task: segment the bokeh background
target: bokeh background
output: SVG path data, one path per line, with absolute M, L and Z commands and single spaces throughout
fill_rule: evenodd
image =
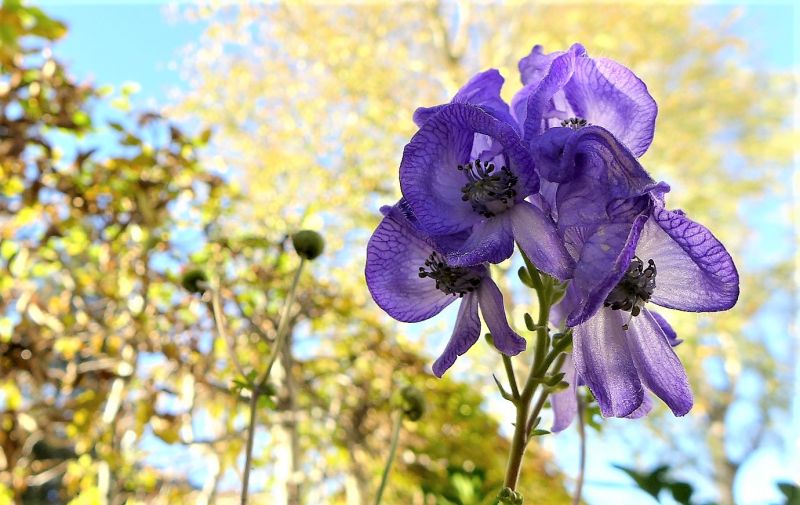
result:
M 495 66 L 506 76 L 506 99 L 517 87 L 516 62 L 538 43 L 551 52 L 581 41 L 592 55 L 611 57 L 632 69 L 645 81 L 660 107 L 654 143 L 641 162 L 656 177 L 673 186 L 667 203 L 710 227 L 732 252 L 742 276 L 742 296 L 734 310 L 719 314 L 667 314 L 685 342 L 676 350 L 689 371 L 697 403 L 687 417 L 674 419 L 662 405 L 643 421 L 590 419 L 584 502 L 591 503 L 785 504 L 800 475 L 797 211 L 797 32 L 799 9 L 791 3 L 733 5 L 423 1 L 410 3 L 340 2 L 165 4 L 150 2 L 3 2 L 0 12 L 0 503 L 238 503 L 249 399 L 234 382 L 241 373 L 264 366 L 297 258 L 286 236 L 304 227 L 321 231 L 327 252 L 304 273 L 291 315 L 290 347 L 279 359 L 278 394 L 258 411 L 253 503 L 361 504 L 371 502 L 386 457 L 396 390 L 411 383 L 423 391 L 428 409 L 421 421 L 405 424 L 385 504 L 489 504 L 501 483 L 513 417 L 490 379 L 501 361 L 485 344 L 474 347 L 441 381 L 430 375 L 430 364 L 448 337 L 454 311 L 417 326 L 395 323 L 374 306 L 363 281 L 364 245 L 379 218 L 378 207 L 398 199 L 397 167 L 403 146 L 415 131 L 410 115 L 417 106 L 443 103 L 476 71 Z M 578 467 L 578 437 L 572 431 L 540 438 L 528 453 L 521 485 L 527 504 L 568 504 Z M 531 300 L 513 288 L 514 275 L 505 275 L 510 315 L 519 327 Z M 220 296 L 224 338 L 216 330 L 210 295 L 201 278 Z

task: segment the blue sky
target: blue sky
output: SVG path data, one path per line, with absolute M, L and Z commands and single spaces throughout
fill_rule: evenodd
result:
M 138 82 L 142 89 L 134 99 L 135 105 L 153 107 L 169 102 L 169 90 L 183 86 L 175 64 L 182 48 L 200 37 L 204 28 L 202 24 L 170 21 L 166 7 L 158 2 L 111 1 L 101 2 L 53 2 L 37 2 L 51 15 L 66 22 L 70 29 L 68 37 L 56 46 L 56 53 L 80 79 L 88 79 L 98 85 L 108 84 L 118 87 L 127 82 Z M 784 70 L 797 67 L 798 44 L 797 33 L 799 9 L 788 2 L 767 4 L 755 3 L 735 7 L 731 4 L 716 4 L 699 8 L 697 18 L 713 27 L 729 14 L 732 8 L 742 8 L 742 18 L 734 25 L 736 33 L 746 39 L 752 50 L 753 57 L 749 64 Z M 610 467 L 608 454 L 617 452 L 623 442 L 592 437 L 589 455 L 592 472 L 588 477 L 586 496 L 590 503 L 630 502 L 645 503 L 646 499 L 630 486 L 630 481 L 620 472 Z M 761 489 L 754 491 L 739 485 L 739 498 L 744 503 L 759 505 L 778 500 L 774 490 L 764 489 L 778 477 L 787 477 L 791 463 L 785 454 L 775 451 L 763 451 L 744 469 L 746 482 L 758 482 Z M 572 434 L 566 434 L 553 445 L 562 456 L 558 458 L 568 473 L 574 472 L 576 441 Z

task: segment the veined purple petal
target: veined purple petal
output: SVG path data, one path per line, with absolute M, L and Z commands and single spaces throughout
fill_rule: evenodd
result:
M 516 126 L 515 120 L 511 116 L 508 104 L 505 103 L 500 96 L 502 87 L 504 83 L 504 79 L 497 69 L 490 69 L 479 73 L 470 79 L 468 83 L 457 92 L 453 99 L 453 103 L 461 103 L 475 105 L 480 107 L 500 120 Z
M 514 206 L 509 212 L 514 238 L 536 267 L 548 274 L 560 280 L 569 278 L 574 267 L 574 261 L 565 248 L 562 238 L 560 237 L 552 220 L 540 210 L 531 204 L 523 201 Z
M 412 118 L 415 124 L 420 127 L 429 119 L 445 106 L 445 104 L 435 105 L 437 106 L 425 107 L 418 107 L 414 112 Z
M 609 196 L 616 198 L 625 198 L 635 194 L 643 194 L 654 188 L 656 183 L 643 168 L 631 152 L 607 130 L 598 126 L 586 126 L 577 130 L 566 128 L 554 128 L 546 132 L 540 138 L 534 139 L 533 145 L 538 155 L 535 161 L 543 178 L 556 182 L 567 182 L 578 176 L 585 176 L 603 184 Z
M 686 311 L 698 312 L 727 310 L 735 305 L 739 294 L 739 276 L 731 257 L 719 240 L 706 228 L 690 219 L 681 213 L 667 210 L 657 203 L 652 216 L 645 226 L 637 248 L 637 255 L 645 261 L 653 259 L 657 267 L 656 288 L 651 299 L 652 302 L 665 307 Z
M 678 345 L 684 341 L 678 338 L 676 332 L 666 319 L 659 313 L 653 310 L 648 310 L 654 319 L 664 333 L 672 347 L 676 347 Z
M 371 237 L 367 247 L 367 256 L 365 274 L 368 287 L 376 303 L 391 316 L 400 321 L 407 322 L 415 322 L 427 319 L 437 314 L 456 299 L 453 295 L 448 295 L 436 288 L 434 279 L 418 277 L 419 269 L 433 251 L 433 247 L 416 234 L 407 220 L 397 209 L 385 216 Z
M 479 223 L 473 227 L 472 232 L 468 239 L 460 245 L 457 250 L 448 252 L 447 257 L 448 263 L 453 266 L 467 266 L 479 264 L 483 262 L 499 263 L 510 257 L 513 253 L 514 245 L 511 220 L 506 213 Z
M 632 223 L 637 216 L 644 214 L 649 214 L 652 207 L 652 201 L 647 192 L 639 194 L 634 193 L 621 197 L 614 197 L 606 184 L 583 175 L 567 183 L 560 184 L 556 192 L 556 206 L 558 214 L 558 225 L 560 229 L 571 227 L 591 227 L 604 224 L 611 224 Z
M 472 77 L 454 96 L 451 103 L 460 103 L 473 105 L 481 108 L 498 119 L 516 127 L 516 122 L 511 116 L 508 105 L 503 101 L 500 95 L 504 79 L 497 69 L 489 69 Z M 440 105 L 432 107 L 421 107 L 416 110 L 413 117 L 415 124 L 420 127 L 444 106 Z
M 642 382 L 655 394 L 667 404 L 676 416 L 683 416 L 691 409 L 693 402 L 692 392 L 683 366 L 673 350 L 666 336 L 657 322 L 646 308 L 629 323 L 628 338 L 628 347 Z
M 610 131 L 637 157 L 641 156 L 652 142 L 657 112 L 656 102 L 649 93 L 646 86 L 635 74 L 625 67 L 611 60 L 603 58 L 596 59 L 585 57 L 576 59 L 572 78 L 564 87 L 564 94 L 576 116 L 585 119 L 591 124 L 599 125 Z
M 569 387 L 552 395 L 550 399 L 553 410 L 553 424 L 551 428 L 551 432 L 558 432 L 562 431 L 568 427 L 577 414 L 577 374 L 571 352 L 566 357 L 560 371 L 565 373 L 564 380 L 569 383 Z
M 454 364 L 458 356 L 462 355 L 474 345 L 479 338 L 481 326 L 478 311 L 479 304 L 477 294 L 473 292 L 463 296 L 453 332 L 448 343 L 440 357 L 435 361 L 432 368 L 434 373 L 437 377 L 442 377 L 445 372 Z
M 610 292 L 620 281 L 634 256 L 639 235 L 648 217 L 643 215 L 636 218 L 632 224 L 609 224 L 599 226 L 594 234 L 585 243 L 576 266 L 572 284 L 581 302 L 569 316 L 566 323 L 570 326 L 575 326 L 596 316 Z
M 598 401 L 604 417 L 624 417 L 629 415 L 642 405 L 644 390 L 629 350 L 625 332 L 622 328 L 624 322 L 619 311 L 612 311 L 608 309 L 601 309 L 589 320 L 575 327 L 573 331 L 573 357 L 578 374 L 587 384 Z
M 487 276 L 481 283 L 477 292 L 481 313 L 486 324 L 492 335 L 495 347 L 504 354 L 512 356 L 524 351 L 526 347 L 526 341 L 510 328 L 506 317 L 502 295 L 496 284 Z
M 468 181 L 465 174 L 456 167 L 467 163 L 477 134 L 486 135 L 501 145 L 510 171 L 517 176 L 517 198 L 522 199 L 538 190 L 538 178 L 529 154 L 520 141 L 516 132 L 512 126 L 495 118 L 481 109 L 474 106 L 454 103 L 445 106 L 425 123 L 406 146 L 400 166 L 400 182 L 402 192 L 420 223 L 421 228 L 433 235 L 455 233 L 470 228 L 484 219 L 481 215 L 473 211 L 471 204 L 462 200 L 462 189 Z

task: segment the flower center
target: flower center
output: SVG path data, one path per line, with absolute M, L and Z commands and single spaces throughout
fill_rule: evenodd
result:
M 480 276 L 474 271 L 470 269 L 462 267 L 453 267 L 449 266 L 441 255 L 434 251 L 425 262 L 423 266 L 419 268 L 419 278 L 431 278 L 435 280 L 436 284 L 436 288 L 449 295 L 452 294 L 461 297 L 468 293 L 475 291 L 481 282 Z
M 575 117 L 565 120 L 561 121 L 561 127 L 567 127 L 573 129 L 579 129 L 588 125 L 589 124 L 586 119 Z
M 465 165 L 458 165 L 458 170 L 464 172 L 469 182 L 462 188 L 462 201 L 469 201 L 474 211 L 486 217 L 491 217 L 503 212 L 514 205 L 514 198 L 516 194 L 516 184 L 518 179 L 505 165 L 496 172 L 494 164 L 477 159 Z
M 644 263 L 638 257 L 634 257 L 623 277 L 617 285 L 609 294 L 604 302 L 604 306 L 609 307 L 613 310 L 622 310 L 631 312 L 631 318 L 638 315 L 645 302 L 649 301 L 656 286 L 656 276 L 657 272 L 655 263 L 652 259 L 648 260 L 648 266 L 644 269 Z M 627 329 L 627 323 L 623 327 Z

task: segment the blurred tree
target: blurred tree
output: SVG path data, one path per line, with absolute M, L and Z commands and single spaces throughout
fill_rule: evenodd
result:
M 303 222 L 297 215 L 315 215 L 329 203 L 316 182 L 337 190 L 338 206 L 351 198 L 365 203 L 378 184 L 377 176 L 350 192 L 337 186 L 334 174 L 318 181 L 294 158 L 309 153 L 289 142 L 275 159 L 277 168 L 293 168 L 288 174 L 275 171 L 272 184 L 287 191 L 277 203 L 270 194 L 257 205 L 242 196 L 215 158 L 199 164 L 198 155 L 212 135 L 208 129 L 188 134 L 160 114 L 109 111 L 107 92 L 76 82 L 50 53 L 49 44 L 66 33 L 66 28 L 35 8 L 5 0 L 0 13 L 0 309 L 0 503 L 220 503 L 237 501 L 248 397 L 237 383 L 262 364 L 274 339 L 278 317 L 298 257 L 289 252 L 287 236 Z M 475 491 L 490 496 L 501 483 L 506 446 L 495 437 L 499 424 L 481 409 L 482 396 L 469 386 L 449 380 L 435 380 L 424 371 L 428 361 L 411 342 L 388 337 L 397 330 L 373 310 L 352 267 L 333 260 L 303 277 L 291 317 L 293 347 L 283 355 L 275 383 L 277 394 L 262 404 L 256 464 L 262 469 L 259 501 L 356 504 L 370 501 L 388 448 L 392 393 L 404 384 L 415 384 L 426 392 L 428 408 L 422 421 L 406 424 L 386 503 L 426 503 L 426 493 L 448 480 L 448 467 L 487 467 Z M 530 455 L 529 493 L 549 504 L 566 500 L 560 478 L 547 472 L 542 455 Z M 358 213 L 334 215 L 324 233 L 336 247 Z M 317 208 L 291 194 L 303 186 L 318 199 Z M 129 89 L 110 102 L 127 111 Z M 112 120 L 98 122 L 98 108 Z
M 768 312 L 791 289 L 784 283 L 791 265 L 789 254 L 755 266 L 747 257 L 760 256 L 763 215 L 744 213 L 766 197 L 788 200 L 786 179 L 793 143 L 786 104 L 794 88 L 791 76 L 756 71 L 743 64 L 749 49 L 732 32 L 729 24 L 704 27 L 694 9 L 684 6 L 586 4 L 554 5 L 425 1 L 418 3 L 326 5 L 315 2 L 259 4 L 233 7 L 215 4 L 188 9 L 188 17 L 208 23 L 203 39 L 187 49 L 186 78 L 193 84 L 178 111 L 218 129 L 210 156 L 225 160 L 247 185 L 240 214 L 248 216 L 248 227 L 274 240 L 297 226 L 320 225 L 335 242 L 327 268 L 318 269 L 322 279 L 352 294 L 354 304 L 368 307 L 361 272 L 365 239 L 377 220 L 377 206 L 398 197 L 396 169 L 403 145 L 415 130 L 410 116 L 416 106 L 443 103 L 472 74 L 492 65 L 511 78 L 505 97 L 514 93 L 517 61 L 537 42 L 551 52 L 581 41 L 594 56 L 609 56 L 633 69 L 647 83 L 660 108 L 655 142 L 642 162 L 657 177 L 675 184 L 668 202 L 708 225 L 729 246 L 742 269 L 742 297 L 736 309 L 721 315 L 669 315 L 686 341 L 678 351 L 690 372 L 697 398 L 692 417 L 667 429 L 662 409 L 650 418 L 653 435 L 683 453 L 682 465 L 714 481 L 722 504 L 733 504 L 733 482 L 738 469 L 785 412 L 792 364 L 768 348 L 767 341 L 782 337 L 755 325 L 760 316 L 779 317 L 781 308 Z M 488 392 L 493 391 L 486 370 L 497 365 L 496 355 L 480 360 L 477 349 L 469 354 L 482 368 L 474 369 Z M 759 415 L 746 427 L 731 412 L 747 404 Z M 763 385 L 756 396 L 743 393 L 746 376 Z M 334 331 L 347 322 L 327 326 Z

